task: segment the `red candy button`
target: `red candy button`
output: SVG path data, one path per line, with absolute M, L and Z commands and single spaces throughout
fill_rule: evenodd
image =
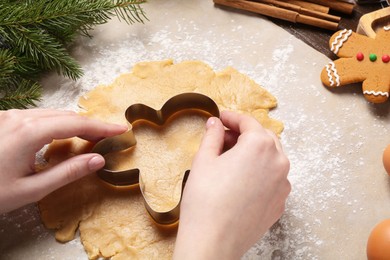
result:
M 358 61 L 362 61 L 364 58 L 364 54 L 362 52 L 358 52 L 356 56 L 356 57 Z
M 382 60 L 384 63 L 388 63 L 390 60 L 390 56 L 388 55 L 384 55 L 382 56 Z

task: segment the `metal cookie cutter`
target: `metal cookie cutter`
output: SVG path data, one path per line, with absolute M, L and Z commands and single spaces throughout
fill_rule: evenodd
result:
M 134 104 L 126 109 L 125 116 L 130 125 L 139 120 L 145 120 L 159 126 L 163 126 L 172 115 L 185 110 L 194 110 L 210 116 L 219 117 L 219 110 L 217 104 L 210 98 L 202 94 L 194 93 L 182 93 L 171 98 L 164 104 L 160 110 L 156 110 L 144 104 Z M 126 133 L 116 136 L 104 139 L 97 143 L 92 150 L 92 152 L 98 153 L 104 156 L 109 153 L 128 149 L 136 145 L 136 140 L 131 126 Z M 105 168 L 103 168 L 96 173 L 104 181 L 115 186 L 127 186 L 131 185 L 142 184 L 141 179 L 140 170 L 136 168 L 119 171 L 115 171 Z M 181 194 L 178 204 L 173 208 L 167 211 L 156 211 L 149 205 L 144 195 L 142 185 L 139 186 L 144 199 L 145 206 L 152 219 L 160 224 L 170 224 L 175 223 L 179 218 L 180 210 Z M 182 181 L 182 192 L 189 173 L 189 170 L 187 170 Z

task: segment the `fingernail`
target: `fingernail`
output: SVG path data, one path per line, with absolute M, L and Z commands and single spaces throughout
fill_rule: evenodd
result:
M 94 156 L 89 160 L 88 165 L 90 171 L 95 171 L 102 168 L 105 164 L 104 158 L 101 156 Z
M 116 126 L 117 128 L 123 130 L 121 131 L 126 131 L 130 128 L 128 126 L 124 125 L 114 124 L 115 128 Z
M 213 127 L 211 126 L 215 125 L 216 119 L 215 117 L 211 117 L 207 120 L 206 127 L 208 128 Z

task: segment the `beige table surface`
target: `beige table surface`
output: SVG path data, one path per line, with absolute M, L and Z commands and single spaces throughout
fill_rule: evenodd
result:
M 161 60 L 171 58 L 176 62 L 187 60 L 202 60 L 218 71 L 230 65 L 248 75 L 275 95 L 279 102 L 278 108 L 272 111 L 270 115 L 285 122 L 285 130 L 282 136 L 282 142 L 291 162 L 290 180 L 293 188 L 284 217 L 245 255 L 246 259 L 365 259 L 365 246 L 371 228 L 382 219 L 390 218 L 390 179 L 383 169 L 381 159 L 383 149 L 390 143 L 389 104 L 373 105 L 365 101 L 358 85 L 330 91 L 322 86 L 319 77 L 322 68 L 330 60 L 264 18 L 215 7 L 211 0 L 152 0 L 143 6 L 149 19 L 145 24 L 128 25 L 114 21 L 95 29 L 93 39 L 82 38 L 73 46 L 73 53 L 83 66 L 86 75 L 75 83 L 51 74 L 44 79 L 45 93 L 41 107 L 77 109 L 77 97 L 100 84 L 109 83 L 120 74 L 129 71 L 136 62 L 143 61 Z M 0 259 L 87 259 L 78 239 L 65 244 L 59 244 L 54 240 L 52 232 L 44 230 L 34 204 L 8 214 L 0 215 Z

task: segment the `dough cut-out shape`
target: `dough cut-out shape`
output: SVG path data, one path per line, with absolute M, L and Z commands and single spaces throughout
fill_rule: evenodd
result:
M 198 93 L 182 93 L 171 98 L 165 103 L 160 110 L 156 110 L 144 104 L 133 104 L 125 111 L 125 117 L 130 125 L 130 129 L 126 133 L 116 136 L 104 139 L 97 143 L 92 150 L 92 152 L 98 153 L 104 156 L 109 153 L 129 149 L 136 145 L 136 139 L 132 127 L 135 122 L 139 120 L 143 120 L 159 126 L 164 126 L 168 121 L 172 117 L 177 113 L 184 112 L 191 110 L 212 116 L 219 117 L 219 110 L 217 105 L 213 100 L 206 96 Z M 126 186 L 140 184 L 142 179 L 141 170 L 137 168 L 114 171 L 105 167 L 98 171 L 97 175 L 106 182 L 115 186 Z M 155 210 L 148 202 L 144 195 L 142 185 L 139 186 L 144 199 L 145 206 L 152 219 L 160 224 L 172 224 L 179 220 L 180 211 L 181 193 L 178 203 L 171 209 L 160 211 Z M 188 176 L 189 170 L 186 170 L 182 183 L 182 191 Z
M 344 29 L 337 32 L 330 39 L 329 44 L 331 49 L 340 59 L 331 62 L 322 70 L 321 79 L 324 84 L 329 87 L 337 87 L 362 82 L 362 90 L 365 98 L 372 103 L 383 103 L 389 98 L 390 84 L 390 27 L 386 26 L 377 31 L 375 39 L 356 33 L 351 30 Z
M 176 235 L 175 225 L 157 225 L 150 217 L 145 209 L 143 197 L 138 187 L 114 187 L 102 181 L 96 175 L 92 174 L 52 193 L 39 202 L 39 206 L 42 220 L 46 227 L 56 230 L 56 239 L 62 242 L 72 240 L 77 230 L 84 248 L 90 259 L 104 258 L 119 259 L 171 259 Z M 95 88 L 80 98 L 79 103 L 83 110 L 82 115 L 112 123 L 127 124 L 123 114 L 131 104 L 143 103 L 158 110 L 170 98 L 181 93 L 192 92 L 203 94 L 214 100 L 220 110 L 229 110 L 252 115 L 265 127 L 279 135 L 283 129 L 283 123 L 268 116 L 268 111 L 277 105 L 276 99 L 268 91 L 261 87 L 247 76 L 230 67 L 216 73 L 211 67 L 201 61 L 187 61 L 174 64 L 170 59 L 165 61 L 142 62 L 135 65 L 131 72 L 118 76 L 112 84 Z M 179 201 L 184 173 L 198 149 L 202 137 L 205 131 L 206 117 L 188 113 L 183 116 L 179 115 L 162 128 L 152 128 L 140 121 L 134 129 L 137 139 L 137 148 L 106 155 L 108 169 L 119 170 L 136 168 L 147 169 L 147 174 L 142 174 L 142 183 L 145 197 L 154 209 L 163 211 L 174 207 Z M 67 140 L 58 140 L 50 145 L 45 156 L 50 165 L 54 165 L 72 156 L 90 151 L 94 145 L 77 138 Z

